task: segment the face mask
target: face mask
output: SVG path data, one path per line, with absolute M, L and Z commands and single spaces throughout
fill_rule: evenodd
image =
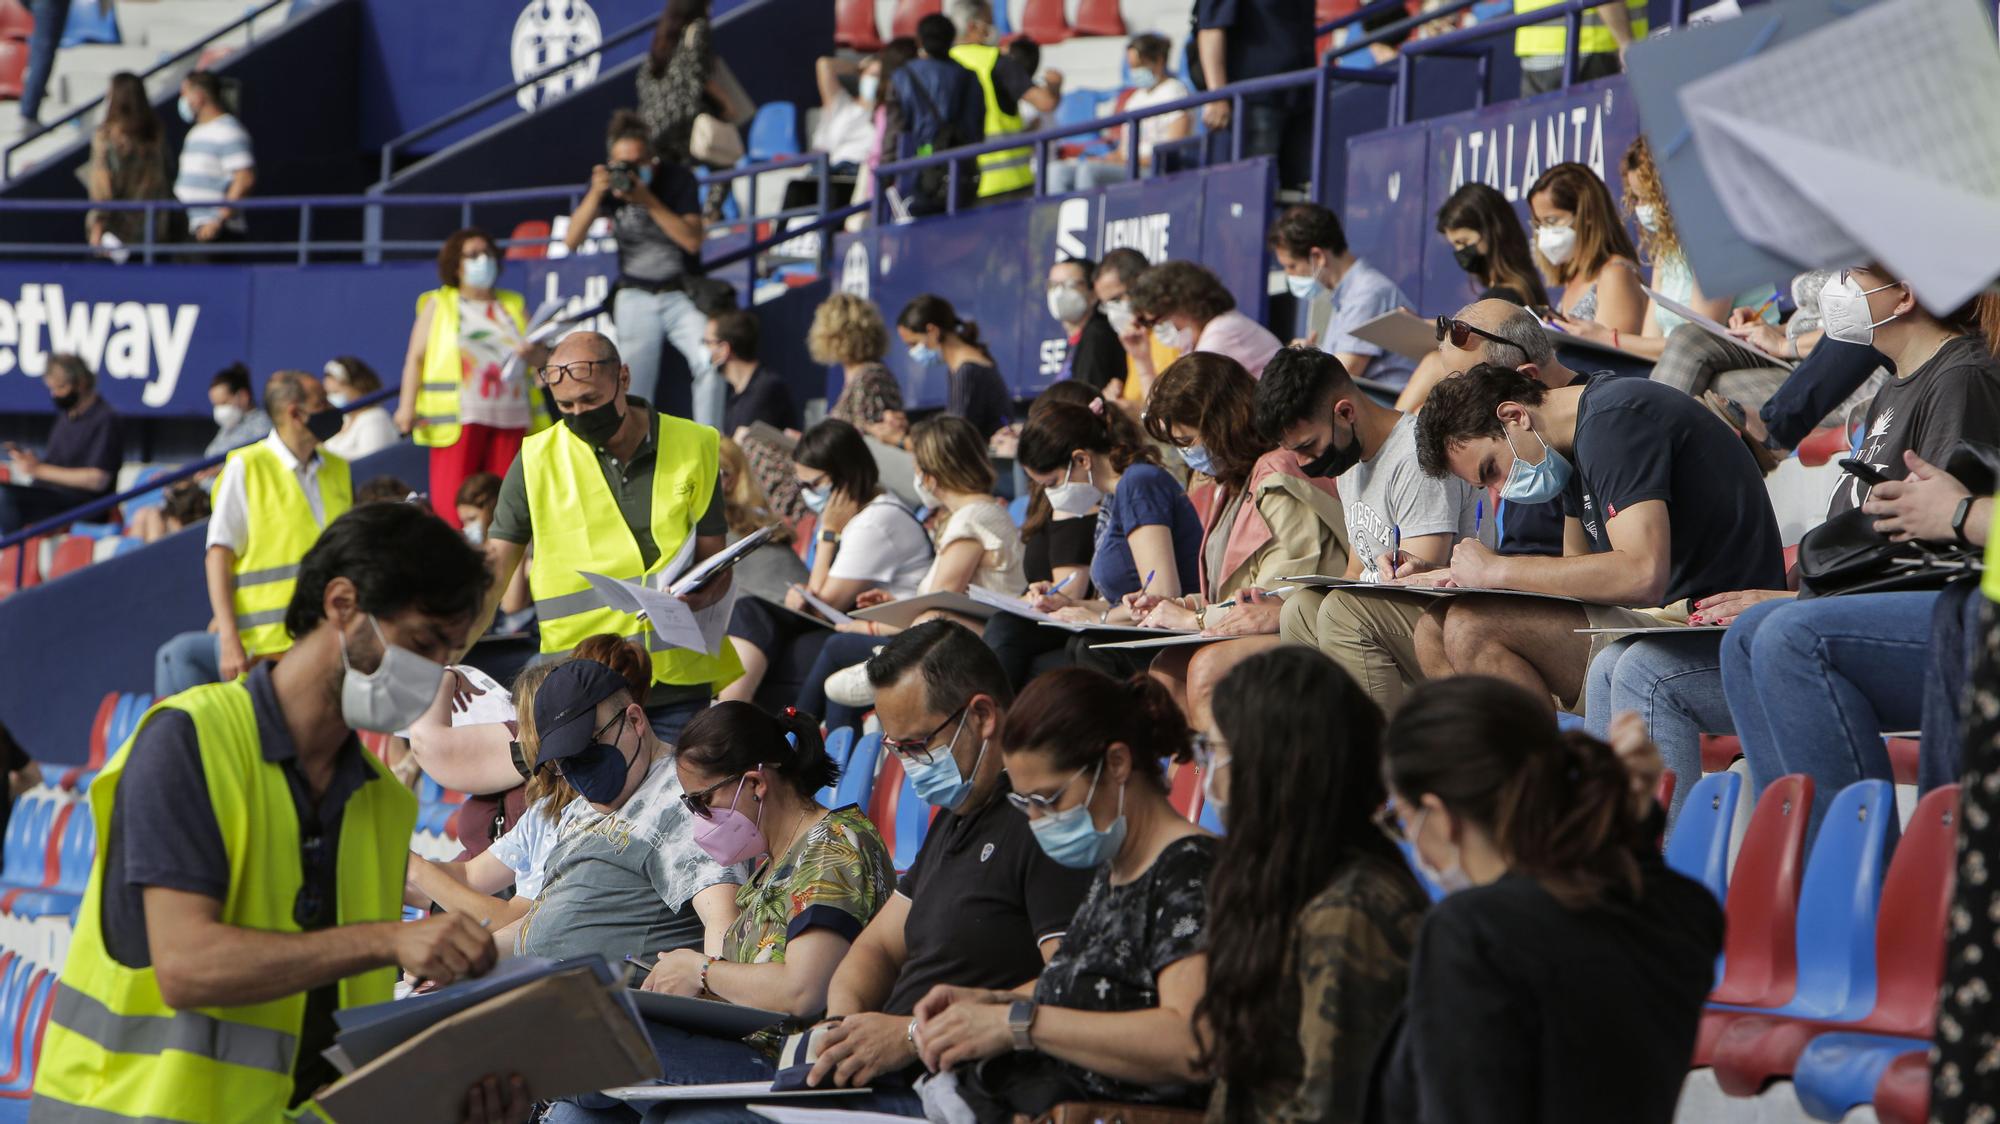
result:
M 1351 434 L 1350 441 L 1344 446 L 1336 445 L 1330 441 L 1325 451 L 1312 461 L 1300 467 L 1301 472 L 1310 477 L 1321 478 L 1332 478 L 1340 476 L 1360 461 L 1362 456 L 1362 445 L 1357 431 Z
M 1894 319 L 1894 314 L 1879 321 L 1871 321 L 1866 297 L 1894 286 L 1886 285 L 1864 291 L 1852 278 L 1837 273 L 1827 279 L 1821 290 L 1820 303 L 1823 330 L 1828 337 L 1839 341 L 1867 346 L 1872 345 L 1874 329 Z
M 718 371 L 722 370 L 724 365 L 724 361 L 717 358 L 715 352 L 710 349 L 704 348 L 703 352 L 704 360 L 708 367 L 713 370 Z
M 1226 793 L 1217 792 L 1215 788 L 1215 778 L 1222 766 L 1228 765 L 1232 758 L 1228 755 L 1222 755 L 1210 761 L 1208 768 L 1204 770 L 1202 778 L 1202 788 L 1204 804 L 1215 806 L 1219 819 L 1226 813 L 1227 805 Z
M 617 743 L 621 740 L 627 724 L 626 713 L 622 711 L 612 724 L 616 727 L 610 742 L 595 741 L 580 752 L 562 761 L 560 765 L 561 774 L 590 804 L 611 805 L 623 795 L 634 757 L 628 757 Z
M 482 544 L 484 540 L 484 527 L 481 521 L 467 521 L 463 526 L 463 533 L 468 543 L 476 546 Z
M 343 415 L 336 409 L 328 407 L 308 415 L 305 420 L 305 426 L 309 433 L 319 442 L 325 442 L 339 433 L 343 425 Z
M 65 394 L 52 396 L 52 405 L 59 411 L 67 412 L 75 407 L 80 399 L 80 394 L 74 390 Z
M 1544 457 L 1540 464 L 1530 464 L 1523 459 L 1515 448 L 1512 437 L 1508 432 L 1507 437 L 1510 450 L 1515 450 L 1513 465 L 1499 492 L 1502 498 L 1516 503 L 1533 504 L 1549 502 L 1562 495 L 1570 479 L 1573 469 L 1569 461 L 1553 449 L 1535 432 L 1544 449 Z
M 1657 233 L 1659 229 L 1659 216 L 1657 204 L 1646 203 L 1637 205 L 1633 208 L 1635 218 L 1641 228 L 1648 232 Z
M 1050 316 L 1066 324 L 1081 322 L 1088 313 L 1088 299 L 1078 290 L 1066 286 L 1050 291 L 1047 296 L 1047 304 Z
M 815 513 L 823 512 L 830 500 L 831 492 L 831 485 L 824 485 L 818 488 L 801 489 L 800 494 L 801 499 L 809 510 Z
M 918 796 L 934 807 L 950 811 L 961 805 L 971 791 L 988 743 L 983 739 L 969 775 L 961 775 L 953 755 L 957 739 L 970 717 L 969 711 L 961 720 L 951 739 L 944 747 L 934 751 L 928 764 L 905 763 L 905 769 Z
M 859 97 L 862 102 L 873 104 L 877 99 L 879 93 L 880 81 L 878 76 L 873 74 L 864 74 L 859 79 Z
M 1139 67 L 1130 69 L 1129 75 L 1132 86 L 1139 89 L 1149 89 L 1157 84 L 1158 79 L 1155 71 L 1149 67 Z
M 1091 869 L 1108 861 L 1117 854 L 1125 840 L 1127 825 L 1122 809 L 1124 788 L 1120 789 L 1117 815 L 1109 829 L 1098 830 L 1090 816 L 1089 807 L 1104 766 L 1100 761 L 1085 801 L 1075 807 L 1029 820 L 1031 831 L 1046 854 L 1058 864 L 1071 869 Z
M 919 366 L 927 366 L 939 362 L 942 358 L 941 353 L 935 348 L 925 343 L 920 343 L 909 347 L 908 354 L 911 360 Z
M 1101 306 L 1114 333 L 1123 336 L 1132 330 L 1134 317 L 1127 299 L 1121 298 L 1105 302 Z
M 1190 470 L 1203 475 L 1214 476 L 1212 459 L 1209 452 L 1204 446 L 1198 444 L 1178 448 L 1177 452 Z
M 1487 263 L 1486 255 L 1474 243 L 1454 248 L 1453 253 L 1455 261 L 1462 270 L 1470 274 L 1481 274 L 1485 271 Z
M 464 286 L 474 288 L 490 288 L 496 280 L 499 270 L 498 261 L 490 255 L 483 254 L 464 259 L 461 272 Z
M 1559 266 L 1567 262 L 1574 253 L 1577 235 L 1574 227 L 1564 226 L 1543 226 L 1537 232 L 1537 246 L 1545 258 L 1553 265 Z
M 563 420 L 573 434 L 594 448 L 601 449 L 616 435 L 623 423 L 623 415 L 619 410 L 619 402 L 614 398 L 596 407 L 571 414 L 565 414 Z
M 1156 341 L 1162 345 L 1183 352 L 1187 351 L 1191 341 L 1184 342 L 1183 335 L 1191 335 L 1175 328 L 1169 321 L 1162 321 L 1155 325 L 1153 330 Z
M 928 508 L 937 508 L 942 506 L 940 498 L 929 488 L 921 477 L 916 477 L 913 481 L 914 490 L 921 504 Z
M 1300 300 L 1309 300 L 1320 291 L 1319 282 L 1314 275 L 1297 276 L 1288 273 L 1284 275 L 1287 288 L 1293 298 Z
M 238 405 L 226 402 L 212 407 L 212 416 L 218 428 L 227 429 L 233 427 L 243 419 L 245 411 Z
M 1460 866 L 1456 865 L 1445 869 L 1433 868 L 1423 857 L 1413 841 L 1409 846 L 1409 857 L 1420 877 L 1437 886 L 1447 895 L 1471 887 L 1471 881 Z M 1410 832 L 1410 839 L 1415 840 L 1430 809 L 1425 808 L 1419 815 L 1415 829 Z
M 345 392 L 333 391 L 327 391 L 326 398 L 329 406 L 338 409 L 345 409 L 353 400 L 353 395 Z
M 389 734 L 407 727 L 429 709 L 444 675 L 445 667 L 408 650 L 388 643 L 372 614 L 368 619 L 384 652 L 376 671 L 363 675 L 349 663 L 345 633 L 341 632 L 341 649 L 344 672 L 341 693 L 342 719 L 353 729 Z
M 742 862 L 768 850 L 768 845 L 761 831 L 761 803 L 758 820 L 754 821 L 736 809 L 735 803 L 740 800 L 747 774 L 739 784 L 730 809 L 710 809 L 708 819 L 697 818 L 693 833 L 695 843 L 715 861 L 726 866 Z
M 1079 516 L 1087 514 L 1101 503 L 1104 494 L 1089 481 L 1088 474 L 1083 481 L 1073 481 L 1069 478 L 1074 472 L 1075 466 L 1073 461 L 1063 483 L 1046 488 L 1045 495 L 1054 510 L 1068 515 Z
M 191 124 L 195 122 L 197 116 L 193 107 L 184 94 L 177 99 L 177 112 L 183 122 Z

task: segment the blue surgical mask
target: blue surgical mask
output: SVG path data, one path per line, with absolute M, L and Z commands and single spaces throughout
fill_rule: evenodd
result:
M 465 286 L 477 289 L 490 288 L 497 279 L 499 268 L 498 262 L 491 254 L 482 254 L 465 258 L 462 264 L 461 276 Z
M 1098 830 L 1090 815 L 1089 806 L 1104 768 L 1100 760 L 1085 800 L 1077 806 L 1030 819 L 1030 828 L 1038 843 L 1049 857 L 1060 865 L 1073 869 L 1092 869 L 1111 860 L 1121 849 L 1127 833 L 1127 821 L 1123 814 L 1123 787 L 1119 794 L 1118 814 L 1109 828 Z
M 905 761 L 905 770 L 918 796 L 934 807 L 948 811 L 955 810 L 970 793 L 987 748 L 987 742 L 983 739 L 969 776 L 961 776 L 953 754 L 957 739 L 970 717 L 969 711 L 961 720 L 950 741 L 943 747 L 933 750 L 928 763 Z
M 1499 492 L 1502 499 L 1523 504 L 1538 504 L 1554 500 L 1562 495 L 1571 478 L 1573 467 L 1567 458 L 1550 447 L 1531 426 L 1530 430 L 1544 446 L 1544 456 L 1540 464 L 1530 464 L 1519 455 L 1510 432 L 1505 435 L 1511 450 L 1515 450 L 1513 464 Z
M 1150 89 L 1158 83 L 1157 73 L 1151 67 L 1137 67 L 1131 69 L 1129 73 L 1131 85 L 1137 89 L 1146 90 Z
M 939 350 L 925 343 L 919 343 L 910 347 L 908 353 L 911 360 L 919 366 L 927 366 L 941 361 L 942 357 Z
M 1203 475 L 1214 476 L 1213 463 L 1209 451 L 1202 445 L 1197 444 L 1178 448 L 1179 455 L 1190 470 Z
M 1290 294 L 1297 300 L 1309 300 L 1320 291 L 1320 286 L 1316 277 L 1310 274 L 1303 276 L 1285 274 L 1285 281 Z
M 184 94 L 177 99 L 177 113 L 183 121 L 190 124 L 195 123 L 197 114 Z
M 823 511 L 830 500 L 831 490 L 830 486 L 824 485 L 817 488 L 801 489 L 800 496 L 807 508 L 816 514 Z

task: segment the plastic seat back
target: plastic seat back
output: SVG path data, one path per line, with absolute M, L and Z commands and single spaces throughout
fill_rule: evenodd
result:
M 1955 878 L 1959 785 L 1941 786 L 1923 797 L 1909 822 L 1884 881 L 1876 931 L 1877 992 L 1875 1010 L 1868 1018 L 1869 1029 L 1876 1033 L 1924 1038 L 1931 1035 L 1939 985 L 1943 974 L 1948 911 Z
M 852 804 L 868 809 L 875 788 L 877 761 L 881 754 L 881 735 L 877 732 L 858 738 L 837 786 L 833 806 L 837 808 Z
M 1876 917 L 1885 875 L 1899 835 L 1894 786 L 1883 780 L 1867 780 L 1847 786 L 1832 801 L 1811 851 L 1801 886 L 1796 933 L 1797 983 L 1795 998 L 1784 1010 L 1802 1017 L 1850 1020 L 1864 1016 L 1874 1004 L 1876 975 L 1875 947 Z
M 33 34 L 34 18 L 29 9 L 19 0 L 0 0 L 0 38 L 26 40 Z
M 1081 0 L 1072 29 L 1075 34 L 1081 36 L 1123 36 L 1127 33 L 1119 9 L 1119 0 Z
M 1169 803 L 1180 815 L 1192 821 L 1196 818 L 1200 796 L 1200 777 L 1197 767 L 1191 762 L 1168 762 Z
M 759 105 L 749 125 L 746 141 L 746 154 L 750 163 L 759 163 L 785 156 L 794 156 L 800 153 L 798 134 L 798 110 L 794 103 L 787 101 L 772 101 Z
M 1927 1051 L 1914 1051 L 1898 1057 L 1885 1070 L 1874 1092 L 1873 1103 L 1879 1124 L 1924 1124 L 1928 1120 L 1932 1087 L 1932 1078 Z
M 1045 46 L 1066 40 L 1075 34 L 1075 29 L 1069 24 L 1066 14 L 1064 0 L 1026 0 L 1021 23 L 1021 32 L 1039 44 Z
M 897 0 L 892 16 L 891 29 L 891 38 L 915 38 L 916 25 L 926 15 L 942 13 L 942 0 Z
M 87 803 L 80 803 L 66 830 L 66 840 L 60 857 L 61 867 L 56 889 L 63 894 L 82 895 L 87 888 L 95 857 L 96 839 L 94 818 Z
M 912 865 L 926 837 L 936 811 L 916 792 L 913 781 L 905 774 L 895 818 L 895 834 L 891 854 L 896 871 L 907 871 Z
M 60 43 L 64 49 L 83 44 L 99 44 L 116 45 L 122 43 L 122 37 L 116 17 L 115 9 L 110 0 L 77 0 L 70 9 Z
M 899 757 L 895 753 L 882 754 L 870 800 L 864 809 L 893 856 L 897 849 L 898 812 L 906 779 Z
M 1693 786 L 1684 802 L 1667 841 L 1664 857 L 1669 867 L 1709 888 L 1719 901 L 1725 901 L 1728 883 L 1728 857 L 1730 833 L 1742 787 L 1741 778 L 1731 772 L 1708 774 Z
M 512 231 L 509 240 L 514 243 L 507 248 L 504 256 L 509 260 L 531 260 L 546 259 L 548 252 L 548 245 L 552 234 L 551 225 L 547 220 L 532 219 L 519 222 Z
M 881 49 L 883 45 L 876 22 L 874 0 L 836 0 L 836 23 L 834 35 L 836 44 L 856 51 L 873 52 Z
M 14 1066 L 16 1059 L 16 1037 L 13 1032 L 25 1014 L 27 988 L 33 969 L 26 959 L 9 952 L 6 956 L 4 974 L 0 976 L 0 1074 Z
M 1711 998 L 1716 1003 L 1772 1006 L 1789 1000 L 1796 981 L 1795 939 L 1799 890 L 1804 864 L 1804 837 L 1813 794 L 1813 781 L 1801 773 L 1774 780 L 1759 799 L 1730 879 L 1726 899 L 1725 972 Z
M 9 822 L 4 842 L 4 858 L 0 858 L 0 881 L 16 885 L 25 884 L 26 860 L 33 846 L 31 833 L 35 830 L 37 820 L 51 803 L 46 797 L 24 797 L 15 807 Z
M 824 744 L 828 755 L 841 770 L 844 777 L 857 733 L 852 727 L 840 727 L 827 734 Z M 833 806 L 838 794 L 838 782 L 821 789 L 815 796 L 822 805 Z

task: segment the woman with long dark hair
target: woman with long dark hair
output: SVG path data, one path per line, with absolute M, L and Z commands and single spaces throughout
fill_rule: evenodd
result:
M 961 319 L 949 301 L 939 295 L 926 293 L 908 302 L 897 317 L 896 330 L 913 362 L 920 369 L 941 363 L 948 371 L 947 413 L 966 418 L 977 427 L 981 438 L 990 439 L 1010 422 L 1011 395 L 990 350 L 981 342 L 978 326 L 974 321 Z
M 652 150 L 664 159 L 683 166 L 692 164 L 689 143 L 695 120 L 712 105 L 727 105 L 727 93 L 716 83 L 708 0 L 667 0 L 656 23 L 646 59 L 636 73 L 638 110 L 651 134 Z
M 1446 891 L 1419 933 L 1404 1011 L 1377 1067 L 1365 1118 L 1375 1121 L 1665 1124 L 1673 1118 L 1722 941 L 1722 912 L 1708 889 L 1667 869 L 1654 842 L 1662 820 L 1652 794 L 1663 767 L 1635 718 L 1613 725 L 1612 747 L 1585 734 L 1559 731 L 1546 701 L 1497 678 L 1466 676 L 1423 683 L 1409 696 L 1386 732 L 1384 769 L 1392 806 L 1380 823 L 1414 848 L 1417 863 Z
M 1208 887 L 1210 971 L 1207 993 L 1196 1013 L 1209 1067 L 1218 1080 L 1208 1111 L 1212 1121 L 1358 1121 L 1370 1065 L 1406 989 L 1408 964 L 1427 899 L 1395 847 L 1372 823 L 1387 798 L 1381 775 L 1382 713 L 1355 682 L 1322 654 L 1305 647 L 1283 647 L 1254 656 L 1231 671 L 1212 703 L 1217 731 L 1195 741 L 1209 800 L 1220 804 L 1228 827 Z
M 87 172 L 88 197 L 94 201 L 132 201 L 168 198 L 168 179 L 163 151 L 161 124 L 149 101 L 141 78 L 124 70 L 113 75 L 104 99 L 105 117 L 93 133 Z M 85 217 L 90 245 L 102 247 L 105 235 L 112 235 L 116 243 L 131 245 L 144 240 L 145 214 L 137 210 L 92 211 Z M 165 240 L 166 227 L 155 225 L 155 240 Z M 165 222 L 165 212 L 155 222 Z
M 1551 302 L 1535 266 L 1518 214 L 1499 191 L 1483 182 L 1467 182 L 1449 196 L 1436 214 L 1436 229 L 1452 248 L 1456 262 L 1468 275 L 1478 299 L 1501 298 L 1523 306 L 1546 306 Z

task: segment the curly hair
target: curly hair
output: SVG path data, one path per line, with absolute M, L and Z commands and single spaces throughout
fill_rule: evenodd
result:
M 1314 347 L 1285 347 L 1276 352 L 1257 381 L 1254 396 L 1256 430 L 1263 438 L 1274 445 L 1282 440 L 1284 431 L 1300 423 L 1313 419 L 1330 404 L 1330 400 L 1353 395 L 1356 389 L 1344 366 L 1335 357 Z
M 491 253 L 497 256 L 499 251 L 492 237 L 483 229 L 476 227 L 466 227 L 455 232 L 448 237 L 441 248 L 437 260 L 438 275 L 443 286 L 455 288 L 460 285 L 460 273 L 466 245 L 474 241 L 486 241 Z
M 815 311 L 807 336 L 809 355 L 815 363 L 849 366 L 880 361 L 888 350 L 888 332 L 881 313 L 871 301 L 851 293 L 835 292 L 820 304 Z
M 1181 357 L 1160 374 L 1149 397 L 1144 421 L 1146 432 L 1158 441 L 1176 446 L 1172 429 L 1177 425 L 1193 430 L 1211 457 L 1216 479 L 1231 491 L 1244 487 L 1258 459 L 1273 448 L 1275 443 L 1261 439 L 1254 419 L 1258 384 L 1236 360 L 1216 353 L 1196 352 Z
M 728 476 L 728 484 L 723 490 L 725 522 L 731 534 L 740 536 L 783 523 L 782 518 L 771 509 L 769 498 L 752 472 L 746 452 L 731 438 L 726 436 L 719 441 L 720 475 Z
M 1148 269 L 1132 284 L 1128 295 L 1134 314 L 1144 320 L 1157 323 L 1177 313 L 1205 322 L 1236 308 L 1234 297 L 1211 270 L 1196 263 L 1176 260 L 1165 262 Z
M 1626 150 L 1621 161 L 1621 170 L 1627 179 L 1622 208 L 1636 219 L 1636 207 L 1641 203 L 1651 203 L 1655 209 L 1657 230 L 1649 230 L 1639 224 L 1639 246 L 1647 261 L 1655 262 L 1683 255 L 1674 221 L 1646 138 L 1641 134 Z
M 1497 414 L 1498 406 L 1509 401 L 1535 407 L 1545 399 L 1546 385 L 1515 369 L 1483 362 L 1461 375 L 1440 380 L 1419 415 L 1416 442 L 1420 469 L 1431 478 L 1444 478 L 1450 474 L 1448 455 L 1454 447 L 1478 438 L 1504 438 L 1504 427 Z

